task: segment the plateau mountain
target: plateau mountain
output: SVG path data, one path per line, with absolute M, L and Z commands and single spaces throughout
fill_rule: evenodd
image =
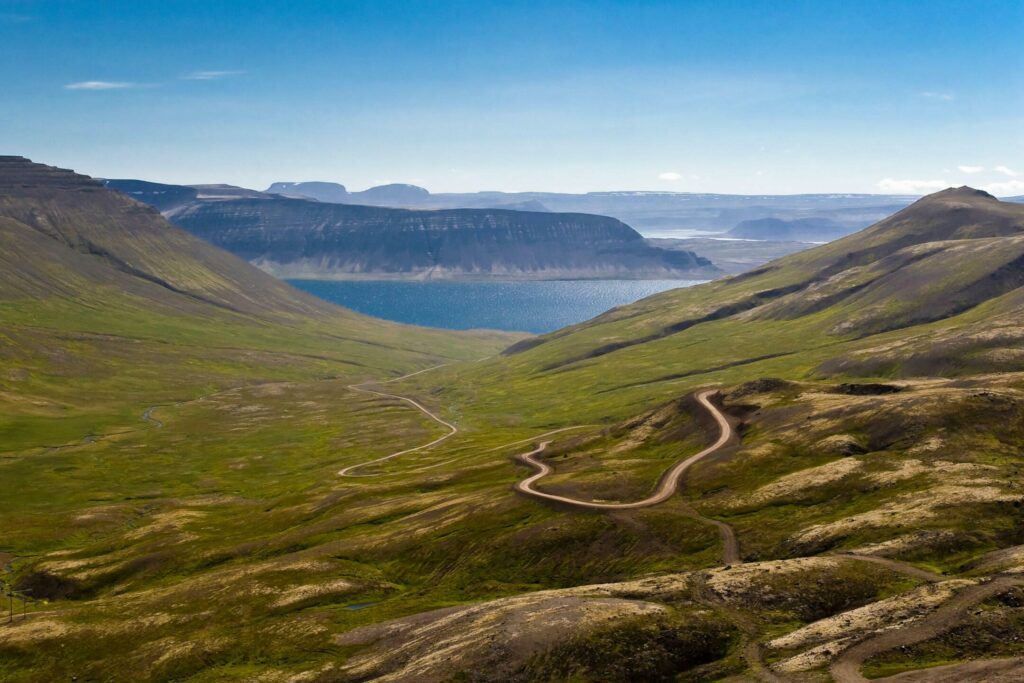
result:
M 535 279 L 646 278 L 710 279 L 722 273 L 708 260 L 688 251 L 663 249 L 649 245 L 636 231 L 614 218 L 596 215 L 501 209 L 415 210 L 323 202 L 244 190 L 227 186 L 195 186 L 193 197 L 185 188 L 169 196 L 167 186 L 154 184 L 148 187 L 138 181 L 108 180 L 107 187 L 129 191 L 136 199 L 155 202 L 172 222 L 280 277 L 321 279 L 382 278 L 436 279 L 471 278 Z M 418 191 L 406 186 L 386 186 L 368 191 L 370 197 Z

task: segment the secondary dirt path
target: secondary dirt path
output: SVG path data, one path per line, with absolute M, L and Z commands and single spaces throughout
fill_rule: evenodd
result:
M 543 442 L 533 450 L 518 457 L 521 461 L 536 469 L 536 473 L 516 484 L 515 489 L 527 495 L 585 509 L 600 510 L 610 510 L 633 509 L 653 506 L 668 500 L 675 492 L 680 478 L 691 466 L 718 450 L 734 436 L 733 428 L 723 414 L 708 399 L 716 391 L 708 390 L 696 395 L 697 400 L 714 418 L 720 427 L 720 435 L 715 443 L 696 454 L 677 463 L 663 475 L 656 490 L 651 496 L 638 501 L 623 503 L 616 503 L 582 500 L 536 490 L 532 485 L 554 471 L 552 467 L 534 457 L 545 451 L 550 441 Z
M 354 391 L 386 398 L 396 399 L 408 403 L 431 419 L 449 430 L 446 434 L 425 444 L 393 453 L 382 457 L 349 466 L 338 471 L 338 476 L 374 476 L 371 474 L 353 474 L 355 470 L 371 465 L 383 462 L 414 452 L 426 449 L 436 445 L 448 439 L 460 431 L 458 427 L 440 417 L 413 399 L 398 395 L 367 388 L 367 385 L 379 385 L 402 380 L 448 365 L 447 363 L 434 366 L 383 382 L 371 381 L 349 385 L 346 387 Z
M 836 683 L 866 683 L 869 679 L 863 676 L 860 670 L 863 663 L 872 657 L 897 648 L 937 637 L 962 622 L 971 610 L 979 603 L 1011 587 L 1024 584 L 1024 578 L 1017 576 L 999 576 L 989 581 L 967 587 L 926 617 L 904 628 L 883 632 L 858 643 L 841 653 L 832 663 L 830 671 Z
M 161 428 L 165 425 L 162 421 L 153 416 L 154 411 L 161 406 L 159 404 L 148 408 L 144 411 L 141 417 L 142 420 L 148 422 L 157 428 Z
M 879 565 L 908 576 L 922 580 L 931 583 L 935 583 L 953 578 L 925 570 L 910 564 L 884 557 L 857 554 L 853 553 L 837 553 L 837 557 L 865 562 Z

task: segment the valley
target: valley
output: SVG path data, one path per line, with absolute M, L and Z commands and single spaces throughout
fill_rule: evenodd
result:
M 1024 72 L 1019 69 L 1024 20 L 1022 0 L 915 2 L 487 2 L 164 2 L 6 0 L 0 3 L 4 101 L 0 153 L 0 683 L 1022 683 L 1024 676 Z
M 0 347 L 0 475 L 13 485 L 0 500 L 4 582 L 27 600 L 25 615 L 0 628 L 0 679 L 19 681 L 67 679 L 333 681 L 565 680 L 896 681 L 933 665 L 1017 670 L 1024 568 L 1020 447 L 1024 446 L 1024 371 L 1020 358 L 1024 208 L 965 187 L 932 194 L 858 234 L 778 259 L 740 275 L 659 294 L 543 336 L 442 331 L 383 322 L 329 305 L 170 225 L 155 211 L 79 175 L 7 156 L 2 161 Z

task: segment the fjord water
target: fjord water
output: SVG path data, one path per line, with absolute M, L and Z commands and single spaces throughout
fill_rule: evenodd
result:
M 694 280 L 599 280 L 478 282 L 431 281 L 427 282 L 288 280 L 292 285 L 331 302 L 372 316 L 405 323 L 452 329 L 491 329 L 543 333 L 589 319 L 609 309 L 670 289 L 693 286 L 702 282 Z

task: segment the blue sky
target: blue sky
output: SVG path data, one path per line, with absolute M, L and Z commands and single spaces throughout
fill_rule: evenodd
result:
M 0 0 L 0 150 L 106 177 L 133 177 L 170 182 L 228 182 L 261 189 L 276 180 L 334 180 L 356 189 L 386 182 L 414 182 L 435 191 L 514 190 L 582 191 L 631 189 L 752 193 L 925 191 L 968 183 L 1005 195 L 1024 194 L 1024 3 L 1019 0 L 882 2 L 778 1 L 552 2 L 305 2 Z

